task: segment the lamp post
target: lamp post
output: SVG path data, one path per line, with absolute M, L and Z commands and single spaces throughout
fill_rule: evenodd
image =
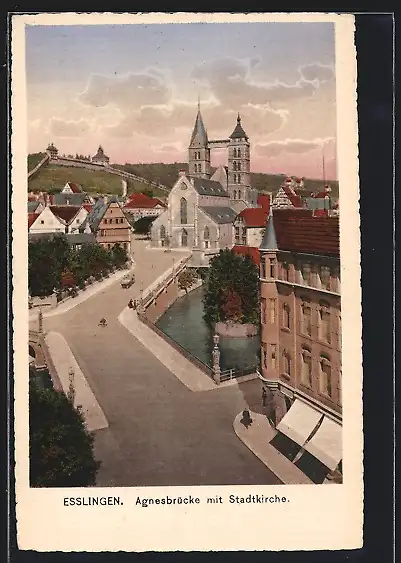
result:
M 214 346 L 212 351 L 213 365 L 214 381 L 215 379 L 216 384 L 220 385 L 220 377 L 221 373 L 220 366 L 220 352 L 218 344 L 219 344 L 219 336 L 216 332 L 213 337 Z

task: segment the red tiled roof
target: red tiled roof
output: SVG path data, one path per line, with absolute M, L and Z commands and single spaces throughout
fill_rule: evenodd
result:
M 153 208 L 159 205 L 165 207 L 167 206 L 157 198 L 152 198 L 143 194 L 130 194 L 128 202 L 124 206 L 124 208 L 132 209 L 139 208 Z
M 257 199 L 257 204 L 261 207 L 268 213 L 269 213 L 270 205 L 270 195 L 268 194 L 259 193 Z
M 28 229 L 30 228 L 40 214 L 41 213 L 28 213 Z
M 237 245 L 232 248 L 232 249 L 236 254 L 244 256 L 250 256 L 256 265 L 259 266 L 260 264 L 260 256 L 259 249 L 255 247 L 251 247 L 243 245 Z
M 243 218 L 247 227 L 254 228 L 261 227 L 265 227 L 267 221 L 268 215 L 268 211 L 262 208 L 245 208 L 240 212 L 239 216 Z
M 69 224 L 74 218 L 77 214 L 81 208 L 80 206 L 62 205 L 55 206 L 50 206 L 50 209 L 55 216 L 63 221 L 64 223 Z
M 71 182 L 67 182 L 68 186 L 69 186 L 73 193 L 82 193 L 82 189 L 81 186 L 75 183 Z
M 299 195 L 294 194 L 296 193 L 289 187 L 284 185 L 282 187 L 285 193 L 293 206 L 296 207 L 303 208 L 302 199 Z
M 278 246 L 280 250 L 286 250 L 295 252 L 339 256 L 339 224 L 338 217 L 315 217 L 299 216 L 298 213 L 292 215 L 278 212 L 274 214 L 274 224 Z

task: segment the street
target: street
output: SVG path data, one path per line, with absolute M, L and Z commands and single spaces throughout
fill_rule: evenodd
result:
M 117 317 L 131 298 L 140 298 L 140 292 L 184 255 L 179 252 L 167 252 L 145 249 L 146 241 L 133 241 L 136 281 L 130 289 L 122 289 L 118 281 L 67 312 L 44 320 L 44 330 L 59 332 L 65 337 L 108 421 L 110 427 L 96 432 L 95 454 L 102 462 L 97 484 L 101 486 L 130 486 L 280 484 L 279 479 L 235 436 L 233 422 L 237 414 L 247 405 L 253 408 L 260 404 L 260 386 L 256 380 L 203 392 L 191 392 L 155 357 L 118 322 Z M 97 326 L 101 317 L 106 318 L 108 326 L 104 328 Z

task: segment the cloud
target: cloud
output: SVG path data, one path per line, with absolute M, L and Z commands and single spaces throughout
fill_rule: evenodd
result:
M 191 76 L 197 81 L 208 86 L 218 102 L 228 108 L 233 109 L 238 109 L 247 104 L 258 105 L 268 107 L 274 102 L 276 109 L 285 109 L 286 102 L 294 98 L 301 98 L 313 96 L 317 86 L 309 80 L 305 80 L 301 74 L 293 84 L 286 84 L 277 80 L 271 83 L 258 82 L 253 76 L 253 72 L 258 63 L 258 59 L 244 59 L 222 58 L 195 66 Z M 317 73 L 317 69 L 310 69 L 306 65 L 305 72 L 309 75 L 313 75 L 313 71 Z
M 324 82 L 326 82 L 334 78 L 334 70 L 332 66 L 328 65 L 323 65 L 319 63 L 314 63 L 306 65 L 299 68 L 299 71 L 304 81 L 311 82 L 315 82 L 319 85 Z
M 89 78 L 86 89 L 77 97 L 81 104 L 89 106 L 104 107 L 110 104 L 116 106 L 125 113 L 129 112 L 144 105 L 155 105 L 164 104 L 168 102 L 171 96 L 171 91 L 167 84 L 165 77 L 161 72 L 153 69 L 148 69 L 139 73 L 131 73 L 121 76 L 112 77 L 99 74 L 92 74 Z
M 57 118 L 53 118 L 50 120 L 49 131 L 57 137 L 80 137 L 86 135 L 92 128 L 91 124 L 85 119 L 81 119 L 78 121 L 68 121 Z
M 284 153 L 289 154 L 304 154 L 323 147 L 326 144 L 333 143 L 336 141 L 332 138 L 328 138 L 326 139 L 316 139 L 312 140 L 294 139 L 287 139 L 284 141 L 274 141 L 262 144 L 262 143 L 255 146 L 255 152 L 258 156 L 277 157 Z

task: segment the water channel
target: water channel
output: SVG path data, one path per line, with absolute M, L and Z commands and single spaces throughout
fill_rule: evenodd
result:
M 212 363 L 213 333 L 203 319 L 203 306 L 202 302 L 203 288 L 198 288 L 187 295 L 177 300 L 163 315 L 156 324 L 161 330 L 186 350 L 204 363 L 211 367 Z M 219 347 L 220 351 L 220 366 L 222 370 L 231 369 L 243 369 L 259 364 L 260 342 L 259 336 L 245 338 L 232 338 L 220 337 Z

